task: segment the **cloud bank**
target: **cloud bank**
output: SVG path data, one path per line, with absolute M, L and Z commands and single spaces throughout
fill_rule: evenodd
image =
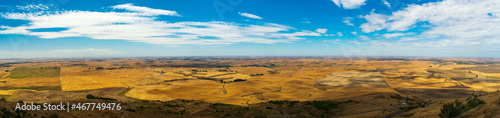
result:
M 443 0 L 445 1 L 427 3 L 420 5 L 409 5 L 408 7 L 388 15 L 371 13 L 361 17 L 368 21 L 359 27 L 366 33 L 378 31 L 397 32 L 407 32 L 411 29 L 418 28 L 425 28 L 422 32 L 417 35 L 410 37 L 402 37 L 399 42 L 393 43 L 374 42 L 372 46 L 388 47 L 402 45 L 415 48 L 429 48 L 471 50 L 498 50 L 500 42 L 500 26 L 500 1 L 496 0 Z M 415 34 L 412 33 L 389 33 L 382 36 L 389 38 Z
M 68 11 L 51 11 L 29 12 L 6 12 L 0 16 L 6 19 L 30 21 L 24 25 L 14 27 L 6 26 L 1 27 L 0 34 L 19 34 L 37 36 L 42 38 L 87 37 L 92 39 L 113 40 L 125 40 L 133 42 L 139 42 L 169 46 L 190 45 L 219 45 L 239 43 L 257 43 L 270 44 L 284 42 L 291 42 L 304 39 L 304 36 L 322 36 L 318 33 L 313 31 L 303 30 L 298 30 L 289 26 L 272 23 L 267 23 L 256 25 L 251 25 L 220 21 L 202 22 L 184 21 L 186 22 L 173 22 L 157 20 L 156 16 L 160 15 L 176 17 L 181 16 L 176 11 L 157 9 L 139 6 L 135 6 L 132 4 L 123 4 L 110 7 L 114 9 L 122 9 L 128 12 L 119 12 L 113 11 L 107 12 L 85 11 L 72 10 Z M 61 28 L 66 30 L 58 31 L 33 31 L 35 30 L 52 29 Z
M 124 53 L 120 52 L 114 51 L 107 49 L 97 49 L 89 48 L 87 49 L 68 49 L 58 50 L 38 51 L 4 51 L 0 49 L 0 55 L 2 55 L 2 57 L 17 58 L 35 58 L 33 57 L 40 58 L 46 58 L 59 57 L 57 58 L 64 57 L 107 57 L 111 55 L 121 55 Z

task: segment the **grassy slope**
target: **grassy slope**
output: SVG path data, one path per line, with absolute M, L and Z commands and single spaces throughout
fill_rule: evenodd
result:
M 499 114 L 498 109 L 500 109 L 500 92 L 495 92 L 487 95 L 483 95 L 479 97 L 479 99 L 484 100 L 486 104 L 482 104 L 476 107 L 461 114 L 460 117 L 483 117 L 487 118 L 494 117 L 500 117 L 500 112 Z M 412 110 L 406 112 L 395 117 L 439 117 L 439 114 L 445 103 L 450 103 L 456 100 L 448 100 L 442 102 L 434 103 L 422 108 L 419 108 Z M 459 98 L 458 100 L 464 103 L 465 105 L 466 98 Z

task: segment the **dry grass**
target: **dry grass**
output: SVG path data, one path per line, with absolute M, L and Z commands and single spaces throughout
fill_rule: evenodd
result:
M 20 87 L 37 86 L 57 86 L 61 85 L 61 84 L 58 77 L 48 77 L 43 78 L 33 78 L 15 79 L 4 79 L 0 81 L 5 81 L 5 83 L 0 83 L 0 87 L 8 86 L 13 87 Z
M 396 88 L 427 88 L 431 89 L 432 88 L 436 88 L 451 87 L 456 86 L 457 81 L 447 79 L 445 78 L 433 79 L 435 78 L 426 79 L 419 77 L 412 79 L 391 79 L 387 80 L 387 82 L 391 87 Z
M 7 72 L 0 72 L 0 80 L 5 78 L 11 74 Z
M 380 88 L 384 88 L 389 87 L 385 81 L 385 79 L 381 73 L 375 72 L 366 72 L 362 73 L 358 72 L 340 72 L 336 73 L 332 73 L 328 76 L 325 78 L 319 78 L 315 80 L 318 81 L 316 85 L 323 86 L 327 86 L 346 87 L 367 87 Z

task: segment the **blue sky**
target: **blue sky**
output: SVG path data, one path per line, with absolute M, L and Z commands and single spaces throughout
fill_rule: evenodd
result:
M 187 0 L 145 1 L 127 0 L 113 1 L 91 0 L 86 1 L 66 0 L 38 0 L 20 1 L 3 1 L 0 5 L 0 58 L 78 57 L 123 57 L 146 56 L 420 56 L 443 57 L 499 57 L 500 31 L 500 0 L 446 0 L 442 1 L 428 0 Z

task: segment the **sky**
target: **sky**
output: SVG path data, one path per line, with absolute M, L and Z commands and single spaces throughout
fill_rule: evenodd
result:
M 375 56 L 450 57 L 500 57 L 500 0 L 494 0 L 303 0 L 150 0 L 146 1 L 132 0 L 118 0 L 114 1 L 98 0 L 5 0 L 0 2 L 0 58 L 48 58 L 71 57 L 138 57 L 161 56 Z

